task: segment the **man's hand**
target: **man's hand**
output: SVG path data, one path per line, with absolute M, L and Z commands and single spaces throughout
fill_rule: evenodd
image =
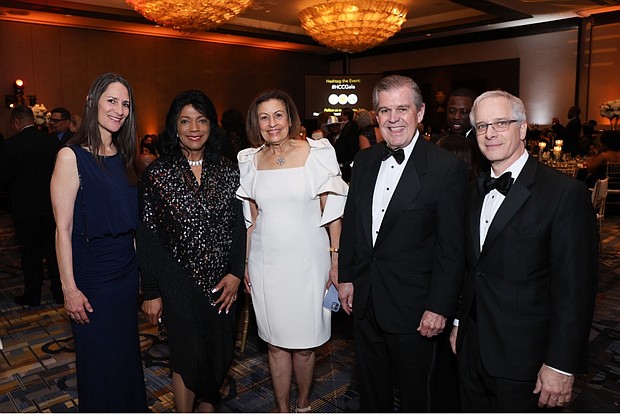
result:
M 458 331 L 458 326 L 453 326 L 453 327 L 450 334 L 449 340 L 451 347 L 452 351 L 456 356 L 456 342 Z
M 430 338 L 437 335 L 441 333 L 445 327 L 446 321 L 447 319 L 441 315 L 435 313 L 430 311 L 426 310 L 422 316 L 419 327 L 418 326 L 417 331 L 423 336 Z
M 338 284 L 339 299 L 341 303 L 341 307 L 349 316 L 352 312 L 353 302 L 353 294 L 354 290 L 353 283 L 349 282 L 343 283 Z
M 562 374 L 552 369 L 544 363 L 538 373 L 538 375 L 535 389 L 532 393 L 536 394 L 540 393 L 538 404 L 539 408 L 548 407 L 561 407 L 567 405 L 571 399 L 574 376 Z

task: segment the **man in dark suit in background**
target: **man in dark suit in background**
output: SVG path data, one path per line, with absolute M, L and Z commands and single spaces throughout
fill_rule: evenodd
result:
M 467 188 L 467 165 L 456 156 L 421 138 L 417 125 L 423 118 L 425 108 L 419 87 L 411 78 L 395 75 L 382 79 L 373 91 L 373 104 L 385 142 L 360 152 L 356 156 L 344 216 L 339 253 L 339 298 L 346 313 L 354 315 L 354 342 L 360 385 L 360 412 L 388 412 L 394 410 L 393 390 L 395 386 L 400 390 L 400 410 L 404 412 L 431 410 L 429 390 L 435 362 L 436 336 L 443 331 L 448 317 L 454 316 L 464 270 L 464 204 Z
M 60 107 L 52 109 L 49 121 L 50 125 L 50 134 L 56 138 L 59 148 L 62 148 L 74 134 L 70 131 L 71 115 L 67 109 Z
M 34 117 L 31 109 L 25 106 L 16 106 L 10 112 L 10 123 L 16 134 L 6 141 L 0 155 L 0 188 L 7 189 L 9 194 L 10 209 L 17 238 L 20 246 L 22 271 L 24 275 L 24 294 L 15 298 L 17 304 L 31 306 L 40 306 L 44 269 L 44 260 L 46 260 L 51 283 L 52 294 L 57 303 L 63 303 L 63 297 L 54 247 L 54 237 L 55 227 L 50 197 L 50 181 L 53 170 L 57 145 L 50 136 L 38 130 L 34 125 Z
M 354 120 L 354 113 L 352 109 L 348 108 L 342 109 L 340 133 L 333 144 L 341 171 L 343 180 L 348 183 L 351 178 L 351 164 L 356 154 L 359 150 L 359 127 Z
M 555 140 L 563 140 L 563 144 L 562 148 L 563 152 L 575 156 L 579 151 L 579 142 L 582 130 L 582 123 L 579 116 L 581 112 L 580 108 L 577 106 L 573 106 L 569 108 L 567 116 L 569 120 L 565 127 L 562 125 L 557 117 L 553 117 L 551 125 L 551 129 L 555 134 Z
M 443 137 L 449 134 L 461 135 L 475 143 L 476 138 L 469 119 L 470 112 L 477 95 L 474 91 L 468 88 L 460 88 L 453 91 L 448 99 L 446 111 L 448 130 L 434 135 L 431 141 L 436 142 Z
M 540 163 L 526 152 L 524 144 L 527 128 L 525 109 L 521 100 L 503 91 L 489 91 L 477 98 L 472 109 L 472 120 L 481 150 L 491 163 L 491 170 L 472 187 L 466 207 L 467 221 L 466 253 L 468 266 L 460 305 L 458 326 L 453 327 L 451 342 L 457 354 L 462 405 L 465 412 L 532 412 L 541 407 L 562 407 L 569 403 L 575 374 L 586 372 L 586 355 L 596 289 L 598 241 L 595 217 L 588 191 L 584 184 Z

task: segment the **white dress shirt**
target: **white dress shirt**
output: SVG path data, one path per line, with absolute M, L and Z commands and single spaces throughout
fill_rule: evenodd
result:
M 396 187 L 409 160 L 420 133 L 416 131 L 414 138 L 407 146 L 403 148 L 405 157 L 403 161 L 400 165 L 395 161 L 394 157 L 390 157 L 382 162 L 377 178 L 374 189 L 372 205 L 372 229 L 373 247 L 377 238 L 384 216 Z

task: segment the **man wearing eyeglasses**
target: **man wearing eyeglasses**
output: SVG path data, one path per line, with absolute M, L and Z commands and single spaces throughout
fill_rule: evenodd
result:
M 73 135 L 69 128 L 70 127 L 71 115 L 67 109 L 60 107 L 54 108 L 51 112 L 51 116 L 49 120 L 50 126 L 49 125 L 50 134 L 56 138 L 58 142 L 59 148 L 65 146 L 68 141 Z
M 586 372 L 586 356 L 596 290 L 598 242 L 594 211 L 585 185 L 542 164 L 528 154 L 524 145 L 527 129 L 525 109 L 521 99 L 502 91 L 489 91 L 477 98 L 472 108 L 471 119 L 481 151 L 490 162 L 491 168 L 472 185 L 466 207 L 466 253 L 468 270 L 463 287 L 459 315 L 451 335 L 452 346 L 457 355 L 462 407 L 464 412 L 531 412 L 543 407 L 564 407 L 571 402 L 574 375 Z

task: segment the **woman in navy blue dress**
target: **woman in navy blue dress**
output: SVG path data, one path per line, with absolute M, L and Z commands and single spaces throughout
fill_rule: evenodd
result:
M 147 410 L 146 397 L 138 334 L 138 270 L 134 246 L 134 237 L 138 221 L 137 206 L 137 179 L 133 164 L 135 149 L 135 120 L 132 91 L 126 80 L 117 74 L 107 73 L 95 79 L 88 93 L 82 125 L 67 147 L 59 151 L 51 185 L 52 204 L 57 225 L 56 244 L 57 254 L 66 310 L 70 318 L 75 344 L 79 408 L 81 412 L 143 412 Z

